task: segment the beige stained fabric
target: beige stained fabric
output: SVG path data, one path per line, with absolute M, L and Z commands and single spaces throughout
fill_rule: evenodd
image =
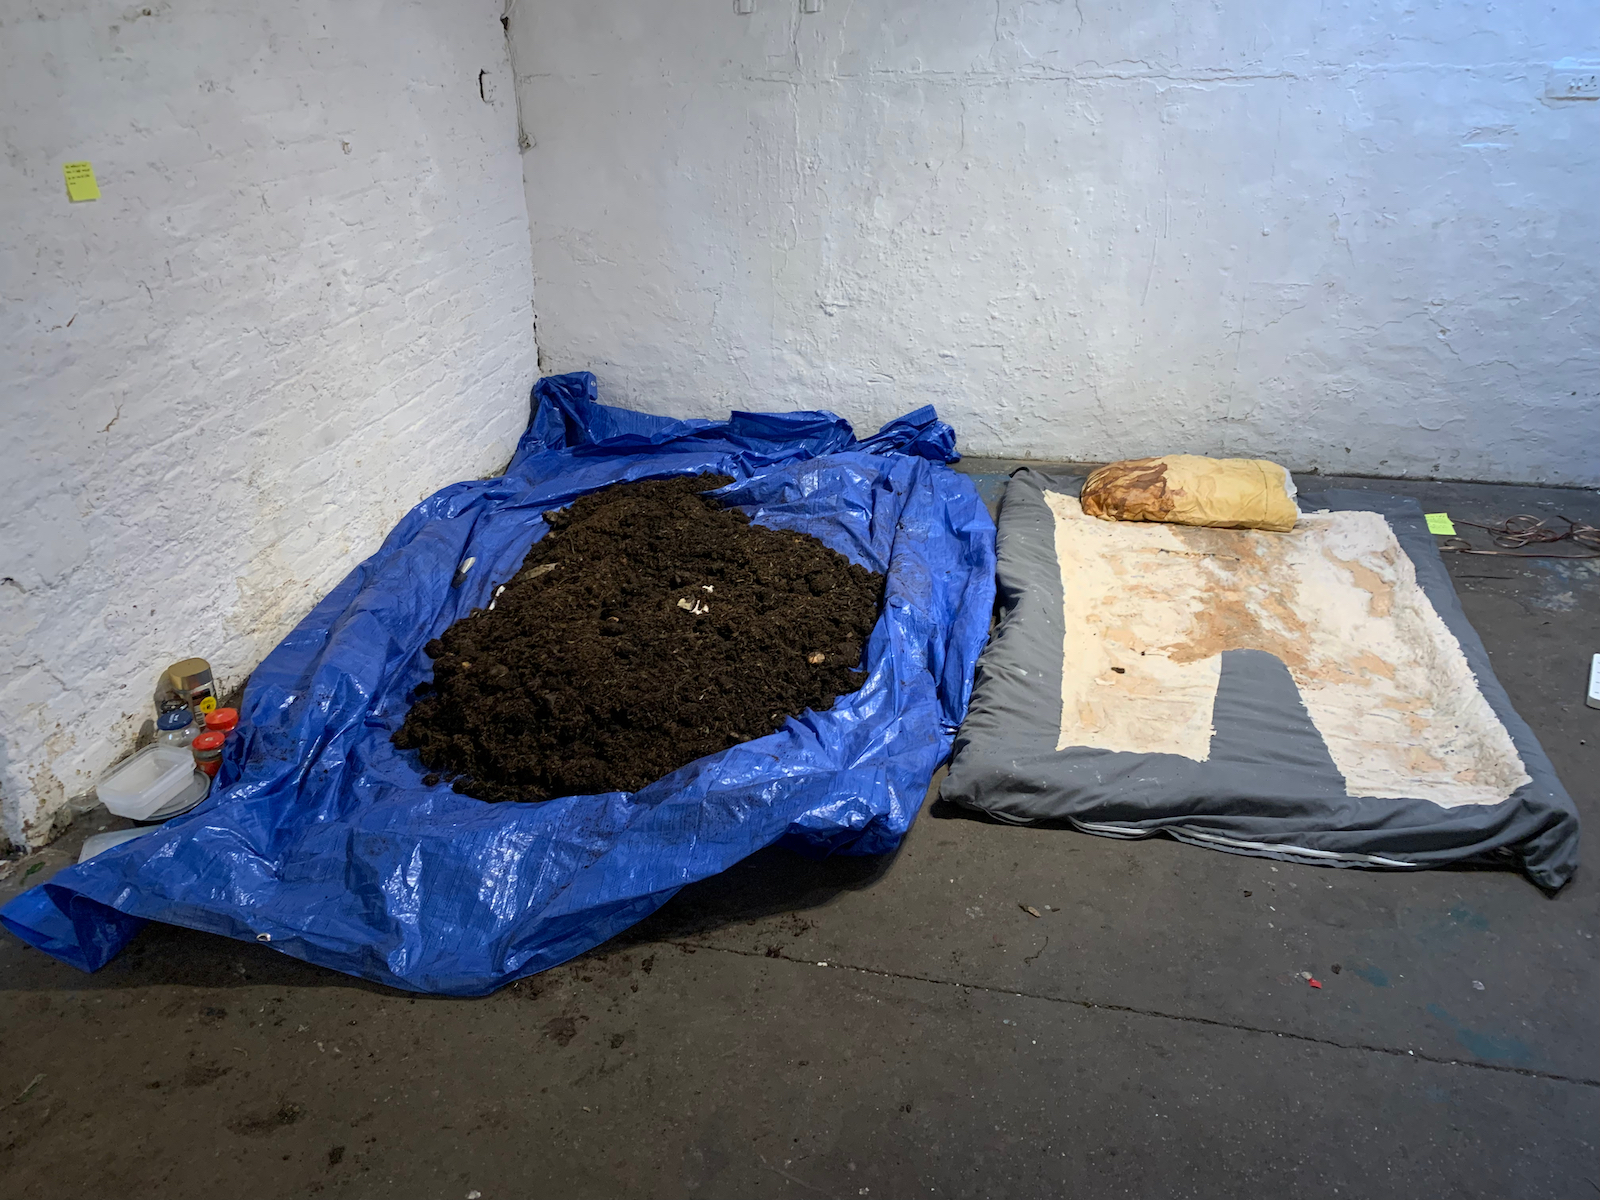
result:
M 1291 534 L 1095 520 L 1069 495 L 1046 492 L 1055 520 L 1065 611 L 1059 750 L 1074 746 L 1208 758 L 1222 650 L 1248 648 L 1270 652 L 1285 662 L 1351 796 L 1427 799 L 1443 806 L 1498 803 L 1530 780 L 1508 734 L 1480 692 L 1459 644 L 1416 582 L 1414 568 L 1381 515 L 1369 512 L 1308 513 Z
M 1293 498 L 1292 479 L 1284 467 L 1264 459 L 1216 459 L 1188 454 L 1114 462 L 1091 473 L 1082 489 L 1082 511 L 1105 520 L 1148 521 L 1231 529 L 1262 529 L 1284 532 L 1293 528 L 1299 514 Z

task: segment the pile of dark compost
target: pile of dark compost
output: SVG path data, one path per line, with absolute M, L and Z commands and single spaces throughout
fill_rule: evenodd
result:
M 422 763 L 463 793 L 484 800 L 542 800 L 565 795 L 635 790 L 702 756 L 768 733 L 805 709 L 826 710 L 865 681 L 857 666 L 880 611 L 885 580 L 805 534 L 752 525 L 747 515 L 700 494 L 733 482 L 725 476 L 703 475 L 612 485 L 545 517 L 551 528 L 486 610 L 477 608 L 424 647 L 434 663 L 434 680 L 423 684 L 393 743 L 419 752 Z

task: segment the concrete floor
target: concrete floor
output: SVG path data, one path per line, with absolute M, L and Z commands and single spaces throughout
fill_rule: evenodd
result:
M 1512 873 L 1478 870 L 1385 874 L 1280 865 L 1156 840 L 1134 843 L 985 823 L 932 799 L 893 860 L 809 861 L 770 851 L 683 893 L 644 925 L 577 961 L 478 1001 L 416 998 L 307 966 L 260 946 L 154 925 L 99 975 L 84 976 L 0 934 L 0 1177 L 9 1196 L 710 1196 L 1600 1196 L 1600 892 L 1592 866 L 1552 900 Z M 1600 804 L 1600 713 L 1582 702 L 1588 657 L 1600 648 L 1600 564 L 1447 556 L 1464 603 L 1517 707 L 1536 731 L 1587 820 Z M 1350 486 L 1404 492 L 1467 520 L 1556 511 L 1600 524 L 1594 492 L 1353 480 Z M 0 882 L 0 903 L 59 868 L 99 823 L 90 818 Z M 966 462 L 992 497 L 1009 463 Z

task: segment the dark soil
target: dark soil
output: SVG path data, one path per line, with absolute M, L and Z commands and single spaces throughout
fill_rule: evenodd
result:
M 635 790 L 700 757 L 768 733 L 807 709 L 826 710 L 866 678 L 857 668 L 882 602 L 884 580 L 807 535 L 752 525 L 746 515 L 699 494 L 732 481 L 720 475 L 617 484 L 544 516 L 551 527 L 487 610 L 474 610 L 424 648 L 434 662 L 434 681 L 422 685 L 394 744 L 418 751 L 422 762 L 464 794 L 487 800 L 542 800 L 563 795 Z

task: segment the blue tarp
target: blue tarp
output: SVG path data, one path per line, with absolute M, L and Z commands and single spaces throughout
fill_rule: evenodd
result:
M 377 552 L 342 581 L 254 672 L 214 794 L 193 812 L 57 875 L 6 905 L 0 920 L 22 939 L 83 970 L 97 970 L 150 919 L 268 943 L 289 955 L 409 990 L 473 996 L 572 958 L 647 916 L 686 884 L 717 873 L 778 840 L 809 853 L 879 854 L 892 850 L 909 827 L 965 713 L 977 658 L 987 636 L 994 591 L 994 525 L 971 483 L 944 465 L 954 458 L 954 432 L 925 406 L 861 441 L 831 412 L 733 413 L 727 421 L 674 420 L 597 404 L 592 374 L 544 378 L 534 389 L 534 417 L 503 477 L 448 486 L 411 510 Z M 885 610 L 866 647 L 867 682 L 826 712 L 808 711 L 772 734 L 698 760 L 637 792 L 567 797 L 537 804 L 485 803 L 424 783 L 415 754 L 391 746 L 412 688 L 431 671 L 421 646 L 492 595 L 547 529 L 540 514 L 614 482 L 707 472 L 736 478 L 719 496 L 766 526 L 804 531 L 887 578 Z

